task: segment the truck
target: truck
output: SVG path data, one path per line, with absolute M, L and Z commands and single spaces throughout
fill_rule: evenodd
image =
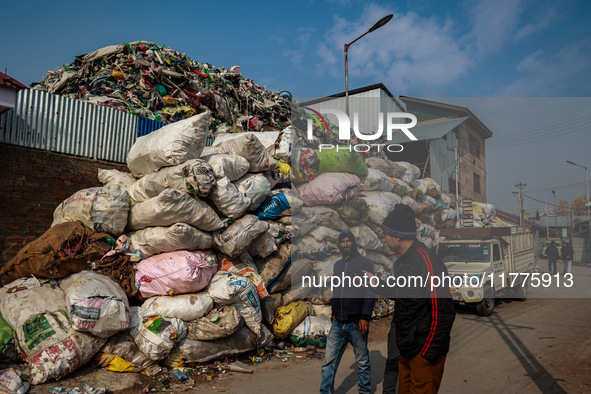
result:
M 498 228 L 459 228 L 441 229 L 440 234 L 441 239 L 437 245 L 436 252 L 446 266 L 449 275 L 448 280 L 453 300 L 463 305 L 474 305 L 477 313 L 483 316 L 488 316 L 492 314 L 495 306 L 495 298 L 500 297 L 514 298 L 523 301 L 527 298 L 528 280 L 533 272 L 535 265 L 533 234 L 523 227 L 500 227 Z

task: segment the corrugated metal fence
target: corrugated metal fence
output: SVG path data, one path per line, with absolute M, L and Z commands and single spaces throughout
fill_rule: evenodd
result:
M 162 127 L 166 124 L 112 109 L 31 89 L 18 91 L 15 108 L 0 115 L 0 143 L 10 144 L 68 154 L 122 163 L 126 161 L 127 152 L 139 136 L 145 135 Z

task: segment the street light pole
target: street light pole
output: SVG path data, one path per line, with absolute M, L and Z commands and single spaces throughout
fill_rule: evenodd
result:
M 588 230 L 589 246 L 590 252 L 591 250 L 591 209 L 590 204 L 589 187 L 588 168 L 585 166 L 580 165 L 575 163 L 571 161 L 567 161 L 567 163 L 576 166 L 583 168 L 585 170 L 586 184 L 586 194 L 587 200 L 586 207 L 587 205 L 588 226 Z
M 358 40 L 369 33 L 374 31 L 388 23 L 393 16 L 393 14 L 389 14 L 381 19 L 377 22 L 366 32 L 349 43 L 344 45 L 345 61 L 345 78 L 346 88 L 345 92 L 346 98 L 346 113 L 349 117 L 349 100 L 348 77 L 348 50 L 351 45 Z
M 554 209 L 555 227 L 555 237 L 557 237 L 558 239 L 557 226 L 557 210 L 556 199 L 556 195 L 555 190 L 552 191 L 554 198 Z

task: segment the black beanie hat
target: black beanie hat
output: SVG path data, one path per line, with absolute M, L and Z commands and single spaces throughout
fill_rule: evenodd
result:
M 396 204 L 394 210 L 390 212 L 384 221 L 381 226 L 382 230 L 387 234 L 396 237 L 404 239 L 412 239 L 416 238 L 416 230 L 415 213 L 409 205 L 401 204 Z

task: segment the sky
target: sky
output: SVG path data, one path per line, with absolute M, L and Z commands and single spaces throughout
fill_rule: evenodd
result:
M 185 53 L 194 60 L 220 67 L 239 65 L 244 76 L 275 91 L 289 90 L 294 97 L 320 97 L 344 91 L 344 61 L 343 46 L 365 32 L 379 19 L 391 13 L 395 16 L 388 24 L 357 41 L 349 48 L 349 88 L 353 89 L 381 82 L 396 96 L 422 97 L 468 107 L 492 130 L 494 136 L 486 141 L 488 200 L 501 209 L 517 209 L 517 201 L 512 193 L 519 182 L 527 183 L 524 193 L 538 200 L 553 202 L 551 190 L 556 190 L 557 200 L 570 200 L 585 193 L 585 170 L 567 164 L 566 159 L 591 168 L 590 102 L 591 92 L 591 4 L 583 0 L 562 2 L 523 0 L 408 1 L 404 2 L 339 0 L 327 1 L 302 0 L 297 2 L 161 1 L 24 1 L 3 3 L 2 9 L 0 69 L 25 84 L 41 81 L 48 71 L 72 62 L 75 57 L 108 45 L 140 40 L 151 41 Z M 526 208 L 544 207 L 543 203 L 526 198 Z

